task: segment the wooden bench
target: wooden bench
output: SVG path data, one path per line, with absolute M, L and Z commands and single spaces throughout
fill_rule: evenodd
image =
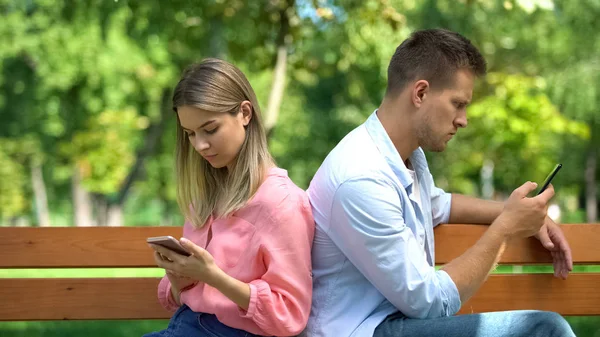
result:
M 46 320 L 131 319 L 168 319 L 171 315 L 159 305 L 156 298 L 156 291 L 159 278 L 0 278 L 0 321 Z M 0 229 L 0 268 L 90 268 L 155 267 L 150 249 L 145 242 L 146 237 L 164 235 L 180 236 L 182 227 L 139 227 L 35 228 L 5 227 Z M 474 297 L 462 306 L 461 313 L 524 309 L 535 309 L 556 311 L 564 315 L 600 315 L 600 273 L 572 273 L 566 281 L 554 278 L 552 274 L 493 274 Z M 443 225 L 436 228 L 436 263 L 443 264 L 458 256 L 476 241 L 485 230 L 487 226 L 475 225 Z M 561 226 L 572 246 L 575 264 L 600 265 L 600 224 L 575 224 Z M 551 262 L 550 254 L 534 239 L 514 241 L 504 253 L 501 263 L 514 265 L 547 264 Z

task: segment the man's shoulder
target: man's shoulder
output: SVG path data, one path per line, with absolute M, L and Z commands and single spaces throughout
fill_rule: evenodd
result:
M 392 186 L 394 181 L 393 174 L 384 157 L 371 140 L 359 136 L 347 137 L 334 148 L 323 162 L 313 177 L 307 190 L 310 201 L 313 206 L 317 205 L 326 209 L 333 201 L 335 194 L 341 186 L 345 186 L 358 184 L 362 185 L 371 182 L 383 183 L 383 185 Z
M 364 128 L 357 128 L 350 133 L 339 142 L 331 151 L 324 160 L 312 180 L 321 183 L 325 180 L 337 186 L 348 180 L 376 175 L 385 169 L 385 159 Z

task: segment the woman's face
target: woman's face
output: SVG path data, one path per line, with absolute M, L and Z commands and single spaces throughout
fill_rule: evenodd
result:
M 246 127 L 249 123 L 252 117 L 252 109 L 250 101 L 245 101 L 241 103 L 238 113 L 233 114 L 229 113 L 216 113 L 202 110 L 196 107 L 184 105 L 177 108 L 177 112 L 181 126 L 188 137 L 188 139 L 197 152 L 215 168 L 219 168 L 226 167 L 231 169 L 244 142 L 246 135 Z

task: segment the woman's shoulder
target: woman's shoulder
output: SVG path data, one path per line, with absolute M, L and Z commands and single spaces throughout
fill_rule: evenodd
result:
M 268 175 L 259 188 L 254 196 L 248 204 L 246 208 L 256 210 L 260 209 L 260 212 L 263 216 L 277 219 L 288 216 L 296 216 L 300 213 L 310 212 L 310 206 L 308 196 L 306 192 L 295 184 L 289 177 L 286 170 L 276 167 L 269 170 Z

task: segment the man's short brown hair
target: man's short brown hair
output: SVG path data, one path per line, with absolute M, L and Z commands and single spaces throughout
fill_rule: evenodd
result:
M 443 29 L 429 29 L 414 32 L 398 46 L 390 62 L 388 69 L 388 82 L 386 95 L 399 93 L 410 81 L 426 79 L 432 87 L 438 89 L 450 85 L 457 70 L 462 69 L 468 69 L 478 77 L 485 75 L 487 71 L 486 61 L 476 47 L 466 38 L 458 33 Z

